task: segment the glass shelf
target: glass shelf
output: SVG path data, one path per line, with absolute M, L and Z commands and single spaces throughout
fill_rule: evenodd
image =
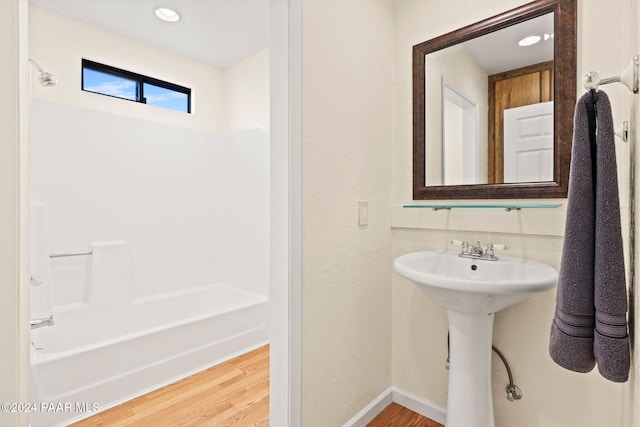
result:
M 431 209 L 436 211 L 439 210 L 464 209 L 503 209 L 508 212 L 511 211 L 525 209 L 550 209 L 557 208 L 562 205 L 556 204 L 551 204 L 529 205 L 523 205 L 404 205 L 403 208 Z

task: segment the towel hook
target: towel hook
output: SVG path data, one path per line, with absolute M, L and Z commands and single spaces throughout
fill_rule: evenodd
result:
M 628 66 L 618 75 L 605 78 L 601 78 L 598 72 L 594 71 L 590 71 L 584 74 L 582 78 L 582 82 L 585 89 L 588 90 L 596 89 L 601 85 L 618 82 L 624 84 L 628 89 L 634 93 L 639 93 L 639 76 L 640 60 L 638 55 L 635 55 Z
M 639 81 L 640 79 L 640 57 L 636 54 L 626 68 L 618 75 L 605 78 L 601 78 L 598 72 L 594 71 L 590 71 L 584 74 L 582 78 L 583 87 L 587 90 L 595 90 L 601 85 L 618 82 L 622 83 L 631 91 L 635 94 L 639 93 L 640 87 Z M 628 142 L 629 130 L 629 121 L 624 121 L 621 128 L 615 128 L 615 135 L 621 138 L 621 141 Z

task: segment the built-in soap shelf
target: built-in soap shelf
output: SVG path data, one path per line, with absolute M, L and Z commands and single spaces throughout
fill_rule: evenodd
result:
M 407 208 L 430 209 L 436 211 L 440 210 L 463 209 L 503 209 L 508 212 L 513 211 L 518 211 L 522 209 L 551 209 L 560 207 L 562 205 L 556 204 L 545 204 L 531 205 L 527 204 L 519 205 L 446 205 L 404 205 L 403 208 Z

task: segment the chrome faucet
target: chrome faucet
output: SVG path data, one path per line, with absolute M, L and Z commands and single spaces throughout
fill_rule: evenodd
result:
M 30 322 L 30 327 L 31 329 L 35 329 L 40 328 L 46 326 L 54 326 L 55 321 L 54 323 L 53 315 L 50 316 L 45 318 L 31 319 Z
M 480 257 L 484 256 L 484 252 L 482 248 L 481 244 L 478 240 L 477 245 L 475 245 L 471 246 L 470 251 L 470 255 L 474 257 Z
M 470 243 L 466 241 L 462 242 L 455 240 L 450 243 L 454 244 L 461 245 L 461 251 L 459 254 L 460 257 L 467 258 L 494 261 L 499 260 L 495 253 L 494 249 L 507 249 L 506 245 L 489 243 L 484 250 L 481 244 L 478 240 L 477 245 L 470 244 Z

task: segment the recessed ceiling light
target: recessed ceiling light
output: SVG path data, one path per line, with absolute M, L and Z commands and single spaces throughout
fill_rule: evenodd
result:
M 524 38 L 519 41 L 518 44 L 520 46 L 529 46 L 538 43 L 541 39 L 541 37 L 537 35 L 532 35 Z
M 164 21 L 173 23 L 179 21 L 181 17 L 180 17 L 179 13 L 174 10 L 170 8 L 164 7 L 156 7 L 154 10 L 155 15 L 160 19 Z

